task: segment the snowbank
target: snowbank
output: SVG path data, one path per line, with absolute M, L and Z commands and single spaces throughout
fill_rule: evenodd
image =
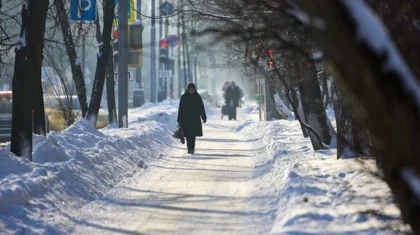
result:
M 62 232 L 59 227 L 61 218 L 65 218 L 68 211 L 74 210 L 99 196 L 121 179 L 142 170 L 137 163 L 143 161 L 147 164 L 156 158 L 169 147 L 173 140 L 170 135 L 176 123 L 177 102 L 169 101 L 159 105 L 150 105 L 130 111 L 128 129 L 117 129 L 109 127 L 99 131 L 91 127 L 87 121 L 81 120 L 63 132 L 50 134 L 47 138 L 43 137 L 35 137 L 33 162 L 13 156 L 6 148 L 0 148 L 0 232 L 8 234 L 54 234 Z M 54 220 L 55 227 L 48 226 Z
M 266 233 L 277 234 L 369 234 L 392 233 L 394 229 L 406 229 L 400 223 L 400 212 L 394 203 L 388 186 L 368 172 L 376 172 L 374 161 L 363 161 L 363 165 L 355 159 L 336 160 L 336 150 L 313 151 L 309 139 L 303 138 L 298 121 L 281 120 L 280 121 L 245 123 L 240 131 L 252 133 L 264 141 L 270 154 L 256 165 L 255 177 L 260 188 L 255 196 L 268 198 L 264 205 L 259 205 L 267 209 L 267 217 L 261 223 L 272 224 L 271 229 Z

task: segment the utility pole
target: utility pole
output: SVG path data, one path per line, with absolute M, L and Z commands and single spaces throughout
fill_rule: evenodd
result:
M 119 49 L 120 57 L 119 55 L 118 77 L 119 75 L 118 84 L 118 114 L 119 128 L 128 128 L 128 59 L 127 61 L 128 53 L 128 6 L 128 1 L 123 0 L 119 1 L 118 18 L 118 31 Z
M 178 76 L 178 80 L 177 94 L 179 98 L 182 94 L 182 87 L 184 87 L 180 84 L 182 84 L 181 71 L 182 68 L 181 63 L 181 46 L 182 44 L 180 43 L 177 48 L 177 57 Z M 177 36 L 181 39 L 179 40 L 183 40 L 181 36 L 181 19 L 180 14 L 178 14 L 177 19 Z M 178 8 L 180 8 L 182 10 L 180 2 L 180 0 L 178 0 Z
M 186 52 L 187 65 L 188 69 L 188 74 L 189 82 L 192 83 L 194 82 L 193 73 L 192 75 L 191 66 L 190 52 L 189 49 L 188 40 L 189 40 L 186 33 L 185 28 L 185 20 L 184 18 L 183 28 L 183 32 L 185 37 L 184 42 L 184 49 Z
M 198 70 L 197 66 L 198 62 L 198 57 L 197 44 L 196 37 L 194 34 L 193 38 L 194 50 L 194 82 L 198 88 Z M 196 30 L 196 23 L 193 19 L 191 23 L 192 27 L 192 30 Z
M 182 14 L 181 12 L 182 30 L 182 41 L 183 65 L 184 83 L 186 89 L 186 87 L 188 83 L 187 71 L 186 58 L 187 51 L 186 42 L 185 23 L 185 15 L 183 11 L 184 3 L 184 2 L 185 1 L 181 0 L 181 8 Z M 188 76 L 190 75 L 189 73 Z
M 144 104 L 144 90 L 142 78 L 142 68 L 139 64 L 135 69 L 136 69 L 136 78 L 135 87 L 133 91 L 133 107 L 139 107 Z M 141 17 L 142 6 L 142 2 L 141 0 L 137 0 L 137 4 L 136 9 L 137 7 L 137 12 L 136 17 L 140 24 L 143 24 Z M 144 35 L 142 34 L 141 33 L 141 37 Z M 143 42 L 142 38 L 141 39 L 142 43 Z M 142 55 L 143 57 L 143 52 Z
M 159 12 L 159 40 L 161 40 L 163 35 L 162 18 L 161 11 L 160 13 L 160 8 L 162 4 L 162 0 L 159 0 L 159 6 L 158 4 Z M 161 97 L 162 95 L 163 79 L 164 81 L 164 79 L 160 77 L 156 79 L 160 80 L 159 81 L 158 83 L 159 85 L 157 91 L 158 89 L 158 102 L 162 101 L 164 100 L 160 100 L 165 98 Z M 164 64 L 159 62 L 159 71 L 163 69 L 164 69 Z M 160 58 L 160 53 L 159 56 Z
M 155 26 L 156 22 L 155 7 L 155 0 L 152 0 L 152 4 L 151 9 L 152 7 L 151 20 L 151 73 L 150 77 L 151 81 L 151 101 L 152 103 L 156 103 L 157 99 L 156 78 L 156 30 Z
M 162 19 L 163 19 L 161 14 L 159 11 L 159 40 L 162 38 L 163 34 L 163 27 L 162 22 L 163 24 Z M 162 0 L 159 0 L 159 10 L 162 4 Z
M 170 82 L 173 78 L 166 77 L 164 83 L 165 81 L 165 92 L 166 98 L 170 99 L 170 86 L 171 82 Z M 165 18 L 165 38 L 168 38 L 169 32 L 169 16 L 168 14 Z M 165 70 L 170 70 L 169 62 L 171 57 L 170 56 L 168 56 L 168 60 L 165 66 Z M 169 51 L 168 50 L 168 55 L 169 55 Z M 169 50 L 169 47 L 168 48 Z
M 133 106 L 134 108 L 139 107 L 143 105 L 145 101 L 144 92 L 143 82 L 142 73 L 142 65 L 137 65 L 135 69 L 136 69 L 136 80 L 133 91 Z M 141 18 L 141 0 L 137 0 L 137 18 L 137 22 L 138 24 L 138 21 L 143 28 L 143 22 Z M 140 39 L 142 43 L 141 48 L 142 52 L 143 50 L 143 31 L 140 35 Z M 141 53 L 141 56 L 143 57 L 143 53 Z M 140 59 L 143 61 L 143 58 Z
M 82 73 L 85 80 L 86 80 L 85 71 L 86 55 L 86 39 L 84 33 L 81 35 L 82 41 L 82 59 L 81 63 L 82 67 Z M 81 27 L 80 25 L 79 27 Z

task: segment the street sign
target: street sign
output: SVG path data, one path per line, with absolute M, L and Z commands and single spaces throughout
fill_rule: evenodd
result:
M 166 39 L 166 41 L 169 47 L 175 47 L 179 45 L 180 41 L 178 36 L 176 35 L 168 35 Z
M 162 78 L 171 78 L 173 75 L 171 70 L 159 70 L 157 73 L 157 77 Z
M 136 71 L 132 70 L 129 70 L 127 75 L 128 77 L 128 81 L 133 81 L 135 80 L 135 76 L 134 72 Z M 114 72 L 114 80 L 117 84 L 119 80 L 118 72 Z
M 163 16 L 169 16 L 173 14 L 174 8 L 173 4 L 170 3 L 166 1 L 165 2 L 161 4 L 159 8 L 160 12 L 160 15 Z
M 131 23 L 135 22 L 136 18 L 136 15 L 134 9 L 134 0 L 124 0 L 129 2 L 129 7 L 127 12 L 128 16 L 128 22 Z M 114 23 L 117 23 L 119 18 L 118 16 L 118 12 L 119 2 L 121 0 L 113 0 L 115 1 L 114 16 Z
M 71 3 L 70 15 L 70 19 L 73 21 L 95 21 L 96 19 L 96 15 L 97 9 L 96 0 L 72 0 Z

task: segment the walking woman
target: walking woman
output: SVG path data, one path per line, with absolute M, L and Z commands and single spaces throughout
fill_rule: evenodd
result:
M 196 87 L 193 83 L 189 83 L 186 92 L 181 96 L 179 108 L 178 113 L 178 117 L 177 121 L 182 128 L 187 141 L 188 151 L 189 154 L 194 154 L 195 148 L 196 137 L 200 137 L 204 135 L 203 134 L 201 119 L 206 124 L 207 118 L 202 98 L 197 92 Z

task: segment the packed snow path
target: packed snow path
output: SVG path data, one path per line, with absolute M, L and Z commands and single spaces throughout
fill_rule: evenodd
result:
M 138 174 L 122 182 L 101 198 L 88 204 L 79 210 L 75 220 L 78 221 L 73 234 L 196 234 L 200 233 L 227 234 L 256 234 L 260 230 L 258 221 L 264 216 L 257 209 L 257 204 L 253 195 L 255 187 L 252 179 L 257 157 L 265 152 L 263 146 L 254 137 L 233 131 L 238 124 L 234 122 L 210 120 L 204 127 L 204 137 L 197 140 L 196 155 L 187 155 L 185 146 L 176 145 L 162 157 L 150 165 L 148 170 L 142 174 Z

